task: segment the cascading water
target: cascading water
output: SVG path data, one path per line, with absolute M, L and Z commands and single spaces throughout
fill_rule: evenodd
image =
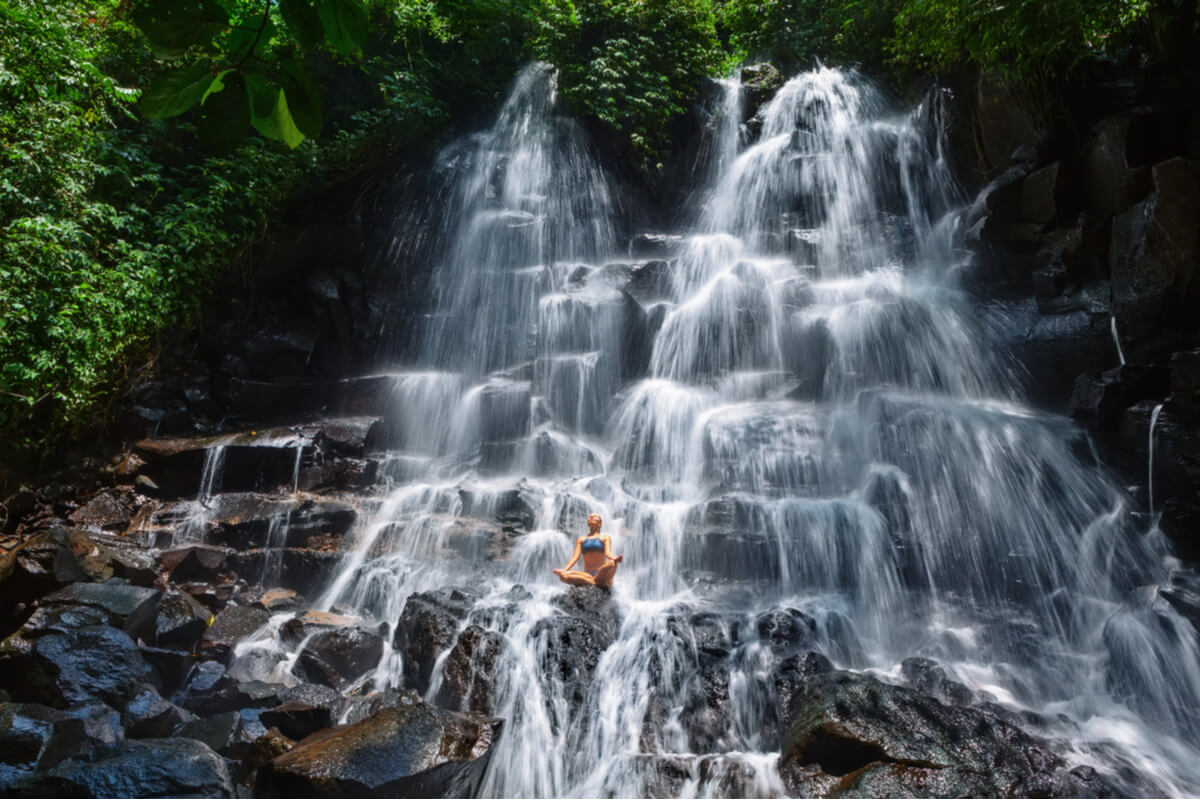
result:
M 447 149 L 439 165 L 453 188 L 427 325 L 395 387 L 394 453 L 383 469 L 390 493 L 356 533 L 341 570 L 319 602 L 393 624 L 414 592 L 467 586 L 473 607 L 463 620 L 503 642 L 492 672 L 492 714 L 507 720 L 484 781 L 485 796 L 646 795 L 665 763 L 684 776 L 678 792 L 774 796 L 785 792 L 774 763 L 779 746 L 769 674 L 776 658 L 754 623 L 772 609 L 796 609 L 815 621 L 815 645 L 841 667 L 892 675 L 906 656 L 932 656 L 968 686 L 1015 707 L 1062 713 L 1064 739 L 1113 744 L 1122 759 L 1169 791 L 1196 792 L 1200 662 L 1189 622 L 1137 590 L 1161 578 L 1163 544 L 1137 530 L 1123 493 L 1106 478 L 1072 423 L 1024 407 L 1003 359 L 990 352 L 953 283 L 957 196 L 926 114 L 895 114 L 859 76 L 823 69 L 790 80 L 765 109 L 758 139 L 742 149 L 737 120 L 717 119 L 716 177 L 695 230 L 683 238 L 662 277 L 623 257 L 614 191 L 569 122 L 554 115 L 555 76 L 539 65 L 524 71 L 492 129 Z M 614 588 L 613 636 L 585 686 L 546 665 L 564 588 L 549 571 L 564 564 L 590 510 L 601 514 L 624 560 Z M 716 720 L 702 708 L 708 666 L 698 631 L 706 627 L 738 642 L 719 669 L 734 713 Z M 515 495 L 535 510 L 530 530 L 470 545 Z M 374 680 L 399 686 L 404 667 L 389 650 Z M 740 113 L 737 82 L 727 81 L 725 114 Z M 438 697 L 442 661 L 437 662 L 426 696 Z

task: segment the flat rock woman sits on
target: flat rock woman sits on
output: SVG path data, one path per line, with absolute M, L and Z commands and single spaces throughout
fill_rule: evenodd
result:
M 622 555 L 613 556 L 611 538 L 608 534 L 600 534 L 602 519 L 596 514 L 591 514 L 587 520 L 589 531 L 588 535 L 577 539 L 572 557 L 564 569 L 555 569 L 554 573 L 565 583 L 573 585 L 611 587 L 618 565 L 623 559 Z M 582 571 L 570 569 L 582 557 L 584 566 Z

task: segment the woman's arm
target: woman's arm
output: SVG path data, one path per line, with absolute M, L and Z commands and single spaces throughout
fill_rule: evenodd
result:
M 581 555 L 581 549 L 582 537 L 576 540 L 574 550 L 570 560 L 563 569 L 563 571 L 569 571 L 574 564 L 578 561 Z
M 623 561 L 623 555 L 614 556 L 612 549 L 612 545 L 611 536 L 605 534 L 602 538 L 604 545 L 604 555 L 610 560 L 619 563 Z

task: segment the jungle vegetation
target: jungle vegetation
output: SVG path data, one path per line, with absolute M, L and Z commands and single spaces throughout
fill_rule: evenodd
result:
M 521 64 L 536 57 L 559 67 L 561 92 L 574 113 L 613 134 L 640 170 L 654 172 L 671 146 L 671 122 L 685 111 L 706 76 L 720 76 L 748 61 L 767 59 L 786 72 L 815 63 L 850 64 L 893 76 L 968 67 L 982 69 L 1015 83 L 1035 83 L 1100 53 L 1115 53 L 1143 31 L 1150 0 L 618 0 L 0 0 L 0 462 L 29 461 L 51 452 L 54 442 L 104 420 L 131 367 L 152 357 L 162 331 L 186 329 L 203 308 L 211 290 L 281 212 L 313 189 L 437 137 L 464 117 L 494 105 Z

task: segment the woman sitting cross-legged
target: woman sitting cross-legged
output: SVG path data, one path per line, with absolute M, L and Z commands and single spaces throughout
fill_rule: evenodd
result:
M 619 563 L 623 561 L 623 555 L 613 556 L 611 538 L 608 534 L 601 535 L 600 530 L 602 521 L 598 514 L 591 514 L 587 519 L 589 535 L 577 539 L 572 557 L 564 569 L 555 569 L 554 573 L 565 583 L 573 585 L 611 587 Z M 583 562 L 583 570 L 570 569 L 582 556 Z

